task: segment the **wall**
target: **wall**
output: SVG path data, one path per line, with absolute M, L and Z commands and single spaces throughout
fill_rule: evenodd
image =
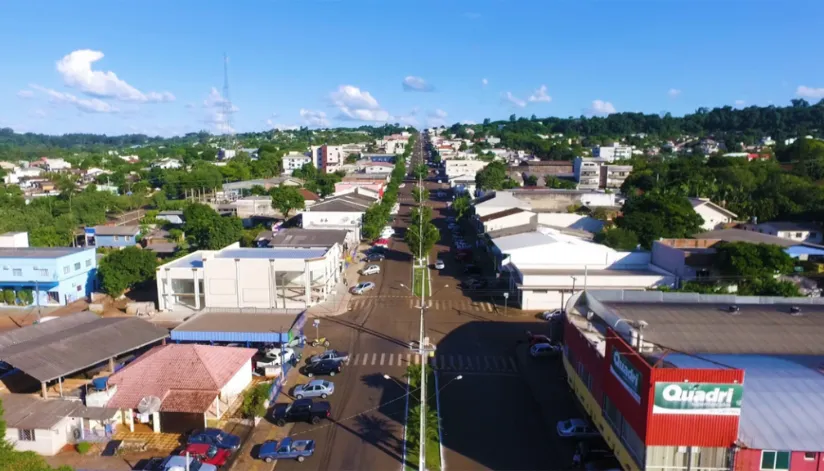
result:
M 597 233 L 603 228 L 604 224 L 602 221 L 588 216 L 565 212 L 561 213 L 543 213 L 538 213 L 538 223 L 553 226 L 586 231 L 592 233 Z
M 363 212 L 335 212 L 313 211 L 306 211 L 302 213 L 302 228 L 322 228 L 326 227 L 331 228 L 345 228 L 354 233 L 355 240 L 360 240 L 361 235 L 360 231 L 363 214 Z
M 824 453 L 814 452 L 812 459 L 807 459 L 804 452 L 800 451 L 792 451 L 790 458 L 790 471 L 819 471 L 824 470 Z M 761 464 L 762 451 L 757 449 L 739 449 L 735 457 L 734 471 L 761 471 Z
M 131 236 L 129 235 L 125 236 L 95 235 L 95 247 L 127 247 L 136 245 L 137 241 L 135 236 Z
M 593 273 L 586 276 L 586 286 L 590 289 L 640 289 L 662 285 L 671 285 L 674 280 L 669 276 L 651 273 L 647 275 L 637 274 L 622 274 L 618 269 L 616 274 Z M 570 275 L 560 273 L 556 275 L 523 275 L 523 286 L 528 287 L 560 287 L 572 289 L 573 281 Z M 576 275 L 576 282 L 575 286 L 579 289 L 583 289 L 585 283 L 583 275 Z
M 607 247 L 598 244 L 585 242 L 579 243 L 552 243 L 548 241 L 547 245 L 510 250 L 511 262 L 523 269 L 533 268 L 542 269 L 583 269 L 587 266 L 590 270 L 603 269 L 646 269 L 650 262 L 650 252 L 619 252 Z
M 35 430 L 35 441 L 19 441 L 19 432 L 17 428 L 7 428 L 5 437 L 8 442 L 14 444 L 14 448 L 19 451 L 31 451 L 44 456 L 55 456 L 67 442 L 67 432 L 69 419 L 65 419 L 60 422 L 51 430 L 39 429 Z
M 34 290 L 39 288 L 39 305 L 49 304 L 48 297 L 49 290 L 58 293 L 59 304 L 65 304 L 67 295 L 73 301 L 91 294 L 95 287 L 97 269 L 96 252 L 94 247 L 57 258 L 6 258 L 0 259 L 0 282 L 3 286 L 18 289 L 26 288 Z M 21 269 L 21 276 L 15 276 L 13 269 Z
M 646 437 L 649 403 L 651 396 L 650 380 L 651 366 L 610 329 L 606 339 L 605 360 L 602 364 L 601 374 L 603 378 L 604 389 L 610 400 L 621 413 L 625 420 L 643 441 Z M 632 365 L 639 374 L 638 398 L 634 397 L 610 369 L 614 352 L 618 354 Z
M 484 231 L 487 232 L 529 224 L 535 213 L 525 211 L 487 221 L 483 223 Z
M 709 231 L 713 230 L 725 223 L 729 223 L 731 219 L 725 216 L 707 205 L 702 205 L 694 208 L 695 212 L 704 219 L 701 226 L 703 230 Z
M 694 270 L 685 264 L 685 252 L 677 248 L 672 247 L 658 241 L 654 241 L 651 253 L 651 263 L 677 276 L 683 281 L 688 281 L 694 278 L 695 274 Z

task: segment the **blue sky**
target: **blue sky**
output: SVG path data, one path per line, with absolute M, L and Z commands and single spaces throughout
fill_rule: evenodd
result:
M 179 0 L 129 2 L 36 0 L 5 2 L 0 20 L 0 64 L 0 126 L 22 131 L 57 133 L 69 132 L 175 134 L 204 129 L 216 132 L 227 129 L 228 121 L 222 110 L 223 52 L 229 55 L 233 128 L 240 132 L 277 127 L 378 124 L 386 120 L 420 126 L 521 116 L 574 116 L 626 111 L 688 113 L 700 107 L 784 104 L 799 96 L 815 102 L 824 97 L 824 66 L 820 30 L 824 2 L 783 0 L 604 0 L 600 1 L 508 0 L 283 0 L 219 2 Z

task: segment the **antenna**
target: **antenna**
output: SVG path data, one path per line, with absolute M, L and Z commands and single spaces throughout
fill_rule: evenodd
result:
M 235 142 L 234 138 L 235 134 L 232 117 L 233 111 L 233 107 L 230 96 L 229 79 L 229 75 L 228 71 L 229 61 L 228 55 L 224 52 L 224 74 L 223 97 L 222 105 L 228 139 L 227 147 L 234 148 Z

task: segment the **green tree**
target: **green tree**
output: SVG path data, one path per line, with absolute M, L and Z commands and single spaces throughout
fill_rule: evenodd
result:
M 16 300 L 16 294 L 13 289 L 7 289 L 3 291 L 4 300 L 7 305 L 14 305 Z
M 362 227 L 362 235 L 364 239 L 373 240 L 378 238 L 383 228 L 387 223 L 389 219 L 389 209 L 383 204 L 374 204 L 365 210 Z
M 577 187 L 575 182 L 559 178 L 553 175 L 546 175 L 544 179 L 546 184 L 547 188 L 556 189 L 574 189 Z
M 345 163 L 348 164 L 353 164 L 357 162 L 360 158 L 360 154 L 358 153 L 350 153 L 345 159 Z
M 500 190 L 508 186 L 507 180 L 509 180 L 507 173 L 507 169 L 504 163 L 499 161 L 495 161 L 490 163 L 484 168 L 476 174 L 476 184 L 479 189 L 484 190 Z
M 121 250 L 111 252 L 100 261 L 98 270 L 103 290 L 112 297 L 117 297 L 126 290 L 138 284 L 149 280 L 154 277 L 157 265 L 156 256 L 150 251 L 140 249 L 136 247 L 128 247 Z
M 199 249 L 212 250 L 217 250 L 240 240 L 242 233 L 242 223 L 237 217 L 222 217 L 207 205 L 195 203 L 184 208 L 184 231 L 192 244 Z
M 253 185 L 250 189 L 250 194 L 260 196 L 268 194 L 267 193 L 267 191 L 263 186 L 259 185 Z
M 724 277 L 753 279 L 765 276 L 771 277 L 781 274 L 788 274 L 793 271 L 794 263 L 791 257 L 780 246 L 765 244 L 754 244 L 743 242 L 721 242 L 714 246 L 716 253 L 714 266 Z
M 679 195 L 658 193 L 647 193 L 642 195 L 630 197 L 624 205 L 622 216 L 617 219 L 616 223 L 619 228 L 627 230 L 636 234 L 641 245 L 645 248 L 651 248 L 652 242 L 660 238 L 683 238 L 691 236 L 701 230 L 702 218 L 695 212 L 687 199 Z
M 421 163 L 416 165 L 412 169 L 412 174 L 416 179 L 420 180 L 425 179 L 428 174 L 428 169 L 427 164 Z
M 620 251 L 630 251 L 636 249 L 638 245 L 638 236 L 632 231 L 620 228 L 613 228 L 611 229 L 606 229 L 596 234 L 595 241 Z
M 455 212 L 457 216 L 457 219 L 461 219 L 467 214 L 471 207 L 471 201 L 468 195 L 462 195 L 454 199 L 452 203 L 451 207 Z
M 410 251 L 415 259 L 425 257 L 431 250 L 440 238 L 440 233 L 437 228 L 433 225 L 431 221 L 424 220 L 422 225 L 418 222 L 414 221 L 408 226 L 405 235 L 405 241 L 409 247 Z
M 412 193 L 413 198 L 416 203 L 420 204 L 425 201 L 429 200 L 430 196 L 430 193 L 428 189 L 422 186 L 414 186 Z
M 281 186 L 270 189 L 270 193 L 273 205 L 275 207 L 283 214 L 285 218 L 288 218 L 290 211 L 304 209 L 305 207 L 305 199 L 298 189 L 294 187 L 284 186 Z
M 532 187 L 537 186 L 538 182 L 538 177 L 534 175 L 526 175 L 524 178 L 524 186 Z
M 293 170 L 292 176 L 296 178 L 302 179 L 306 181 L 313 181 L 317 179 L 318 173 L 318 169 L 311 163 L 306 163 L 301 168 Z

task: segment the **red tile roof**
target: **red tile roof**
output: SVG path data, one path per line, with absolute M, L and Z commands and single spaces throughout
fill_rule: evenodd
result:
M 320 197 L 316 194 L 304 188 L 300 188 L 299 191 L 304 198 L 304 200 L 312 201 L 316 201 L 320 199 Z
M 115 408 L 134 409 L 144 396 L 158 396 L 162 400 L 161 410 L 171 412 L 205 412 L 221 390 L 240 369 L 246 366 L 256 352 L 255 349 L 198 345 L 186 345 L 170 344 L 153 348 L 126 367 L 109 378 L 109 386 L 117 385 L 117 391 L 106 406 Z

